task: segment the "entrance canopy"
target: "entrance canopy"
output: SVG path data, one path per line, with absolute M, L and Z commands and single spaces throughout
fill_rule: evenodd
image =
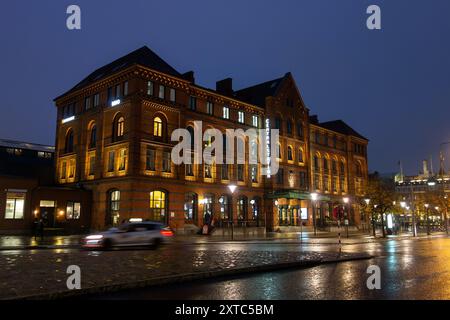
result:
M 311 200 L 311 193 L 307 192 L 303 192 L 298 190 L 278 190 L 280 191 L 275 191 L 271 193 L 266 193 L 266 198 L 271 199 L 277 199 L 281 198 L 288 199 Z M 318 194 L 318 196 L 317 200 L 320 201 L 330 201 L 330 198 L 326 196 Z

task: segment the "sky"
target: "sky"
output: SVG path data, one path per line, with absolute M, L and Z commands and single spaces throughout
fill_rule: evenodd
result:
M 438 152 L 442 142 L 450 141 L 450 18 L 450 1 L 446 0 L 281 0 L 277 1 L 257 0 L 190 0 L 130 0 L 126 1 L 112 0 L 49 0 L 31 1 L 15 0 L 1 3 L 0 8 L 0 90 L 2 101 L 0 105 L 0 138 L 54 145 L 56 110 L 52 99 L 68 90 L 95 69 L 144 45 L 148 46 L 180 72 L 194 70 L 198 84 L 213 88 L 217 80 L 232 77 L 235 90 L 282 76 L 288 71 L 292 72 L 307 107 L 323 121 L 342 119 L 369 139 L 369 170 L 385 173 L 398 171 L 398 161 L 402 162 L 406 174 L 418 174 L 423 159 L 433 157 L 434 167 L 438 169 Z M 68 30 L 66 26 L 66 9 L 71 3 L 81 7 L 81 30 Z M 381 8 L 381 30 L 370 30 L 366 27 L 367 7 L 373 3 Z M 443 149 L 450 170 L 450 144 Z

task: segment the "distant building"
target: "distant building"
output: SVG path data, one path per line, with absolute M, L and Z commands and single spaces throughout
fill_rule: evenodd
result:
M 231 79 L 218 80 L 215 91 L 196 85 L 193 72 L 181 74 L 148 48 L 143 47 L 93 72 L 73 88 L 54 100 L 58 109 L 57 122 L 55 181 L 59 186 L 78 187 L 93 191 L 91 227 L 98 228 L 119 224 L 123 219 L 138 218 L 162 221 L 181 231 L 203 225 L 206 214 L 212 215 L 217 226 L 229 226 L 231 222 L 236 226 L 266 227 L 272 230 L 312 223 L 311 191 L 319 192 L 319 217 L 329 217 L 333 207 L 342 204 L 342 196 L 352 198 L 352 224 L 360 226 L 358 198 L 364 194 L 367 181 L 367 140 L 342 121 L 324 122 L 310 121 L 309 110 L 305 105 L 292 75 L 288 73 L 279 78 L 239 90 L 234 91 Z M 260 165 L 214 165 L 200 164 L 175 166 L 169 157 L 174 144 L 170 139 L 172 131 L 180 127 L 193 131 L 194 121 L 203 121 L 203 129 L 217 128 L 223 131 L 228 128 L 275 128 L 280 130 L 280 142 L 278 149 L 280 168 L 276 176 L 262 176 Z M 232 195 L 228 187 L 231 183 L 238 187 Z M 247 143 L 246 152 L 251 150 Z
M 28 233 L 32 231 L 34 220 L 43 218 L 47 230 L 51 229 L 55 231 L 59 229 L 68 232 L 76 232 L 86 228 L 90 215 L 90 193 L 74 188 L 67 188 L 56 186 L 54 182 L 54 147 L 30 143 L 1 139 L 0 141 L 0 233 Z

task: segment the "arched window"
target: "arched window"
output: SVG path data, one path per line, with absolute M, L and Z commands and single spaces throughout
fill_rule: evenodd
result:
M 293 150 L 291 146 L 288 146 L 288 160 L 291 161 L 293 160 Z
M 301 148 L 299 148 L 298 151 L 298 162 L 303 163 L 304 161 L 303 153 L 303 149 Z
M 167 222 L 166 207 L 166 202 L 167 198 L 166 196 L 166 192 L 157 190 L 159 191 L 154 191 L 150 192 L 150 219 L 154 221 Z
M 194 223 L 197 221 L 198 203 L 198 198 L 197 194 L 191 192 L 185 194 L 184 212 L 185 216 L 185 222 L 188 223 Z
M 230 201 L 229 196 L 225 195 L 224 195 L 219 198 L 220 212 L 220 220 L 225 221 L 231 221 L 230 210 L 230 205 L 229 207 Z
M 163 122 L 161 118 L 159 117 L 155 117 L 153 123 L 153 133 L 154 137 L 157 137 L 162 138 L 163 136 Z
M 125 122 L 123 117 L 121 116 L 117 116 L 115 119 L 113 126 L 113 141 L 118 141 L 122 139 L 124 135 L 124 126 Z
M 119 190 L 115 189 L 114 190 L 110 190 L 108 193 L 108 209 L 109 209 L 107 214 L 105 217 L 105 224 L 107 225 L 111 225 L 116 226 L 119 224 L 120 220 L 119 221 L 120 215 L 119 216 L 120 206 L 120 201 L 121 195 Z
M 71 153 L 73 152 L 74 138 L 74 134 L 72 129 L 69 129 L 69 130 L 66 135 L 65 144 L 65 153 Z
M 96 132 L 96 124 L 92 125 L 90 131 L 89 148 L 95 148 L 96 146 L 96 139 L 97 141 Z
M 278 147 L 277 150 L 277 159 L 280 159 L 280 161 L 282 156 L 281 151 L 281 145 L 279 142 L 277 146 Z
M 203 204 L 203 223 L 211 222 L 211 220 L 213 217 L 213 211 L 214 195 L 212 194 L 206 194 L 202 202 Z
M 257 226 L 259 226 L 260 222 L 260 199 L 259 197 L 255 197 L 250 201 L 252 213 L 252 220 L 257 222 Z
M 248 199 L 246 196 L 241 196 L 238 198 L 237 205 L 237 214 L 238 220 L 247 220 Z

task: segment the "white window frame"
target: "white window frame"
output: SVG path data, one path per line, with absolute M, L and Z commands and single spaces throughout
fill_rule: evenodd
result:
M 244 122 L 245 124 L 245 113 L 242 111 L 238 111 L 238 122 L 243 124 Z
M 228 106 L 223 106 L 223 118 L 225 119 L 229 119 L 230 115 L 230 110 Z

